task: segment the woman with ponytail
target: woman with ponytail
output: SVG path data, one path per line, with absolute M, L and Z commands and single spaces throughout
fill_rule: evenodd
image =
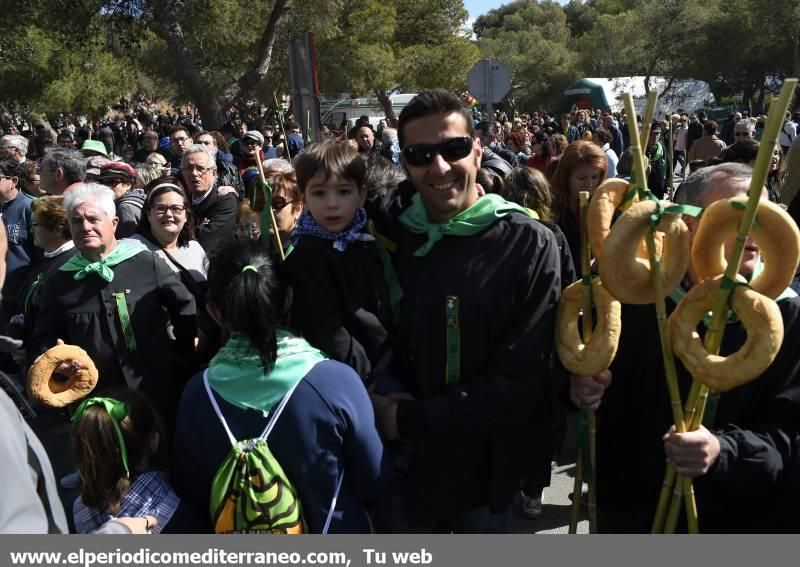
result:
M 196 509 L 208 511 L 213 478 L 231 449 L 231 442 L 220 420 L 224 421 L 237 441 L 256 438 L 264 431 L 270 415 L 284 398 L 288 398 L 268 438 L 270 450 L 297 491 L 308 530 L 319 534 L 327 522 L 334 494 L 339 490 L 329 527 L 329 533 L 363 533 L 372 530 L 365 503 L 379 494 L 391 468 L 375 424 L 375 418 L 369 397 L 358 375 L 349 366 L 333 361 L 286 329 L 283 318 L 290 304 L 272 263 L 268 246 L 258 240 L 231 242 L 212 258 L 208 270 L 208 310 L 230 338 L 211 361 L 207 371 L 192 378 L 182 394 L 176 429 L 174 463 L 176 491 Z M 212 530 L 210 513 L 202 514 L 207 532 Z

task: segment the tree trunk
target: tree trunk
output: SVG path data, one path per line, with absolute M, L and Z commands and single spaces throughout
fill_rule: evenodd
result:
M 168 51 L 177 67 L 191 99 L 199 111 L 206 129 L 215 129 L 221 127 L 225 120 L 224 111 L 233 101 L 242 96 L 260 82 L 268 72 L 279 25 L 287 12 L 288 0 L 276 0 L 258 45 L 258 57 L 255 65 L 238 79 L 229 85 L 216 95 L 212 91 L 211 86 L 201 73 L 198 65 L 186 45 L 178 11 L 178 1 L 170 1 L 152 0 L 154 16 L 153 30 L 167 42 Z
M 376 88 L 374 92 L 380 103 L 383 109 L 387 120 L 396 120 L 396 118 L 391 101 L 385 90 Z

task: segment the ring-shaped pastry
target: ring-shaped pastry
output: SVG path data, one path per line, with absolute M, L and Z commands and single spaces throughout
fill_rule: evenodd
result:
M 793 219 L 780 206 L 765 200 L 761 200 L 750 235 L 763 256 L 764 271 L 750 282 L 752 289 L 775 300 L 791 283 L 800 260 L 800 233 Z M 742 196 L 716 201 L 705 209 L 692 245 L 691 255 L 692 265 L 699 280 L 723 274 L 727 267 L 724 248 L 727 240 L 736 235 L 743 212 L 743 207 L 747 202 L 747 197 Z
M 738 351 L 725 357 L 708 353 L 697 331 L 697 324 L 711 308 L 720 288 L 721 276 L 707 279 L 692 288 L 669 317 L 669 329 L 674 351 L 695 379 L 704 384 L 714 391 L 725 392 L 744 384 L 760 376 L 770 365 L 779 351 L 783 339 L 784 329 L 781 313 L 775 301 L 747 287 L 736 285 L 732 291 L 730 305 L 747 332 L 747 339 Z
M 645 304 L 654 303 L 655 299 L 651 277 L 649 260 L 637 256 L 637 252 L 650 226 L 650 217 L 658 211 L 658 205 L 655 201 L 647 200 L 632 205 L 614 224 L 604 244 L 605 248 L 604 261 L 599 264 L 600 272 L 605 288 L 622 303 L 633 304 Z M 690 233 L 680 214 L 663 214 L 656 230 L 664 233 L 661 273 L 662 290 L 665 296 L 672 292 L 684 277 L 689 264 L 690 254 Z M 673 204 L 662 200 L 661 206 L 667 207 Z
M 98 372 L 94 363 L 85 351 L 79 347 L 74 345 L 61 344 L 53 347 L 37 358 L 30 369 L 27 390 L 30 398 L 50 407 L 62 407 L 86 397 L 96 386 L 98 378 Z M 60 364 L 70 360 L 77 360 L 82 368 L 72 377 L 65 381 L 60 381 L 53 378 L 54 372 Z
M 579 331 L 578 315 L 582 305 L 582 289 L 583 285 L 581 281 L 574 282 L 563 291 L 558 307 L 557 318 L 556 349 L 562 364 L 572 373 L 585 376 L 593 376 L 607 369 L 616 355 L 621 329 L 621 305 L 604 288 L 599 277 L 592 281 L 592 291 L 596 314 L 596 326 L 588 343 L 584 344 Z

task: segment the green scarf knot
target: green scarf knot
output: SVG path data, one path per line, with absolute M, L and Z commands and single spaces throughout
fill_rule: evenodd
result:
M 60 271 L 75 271 L 74 280 L 81 280 L 85 278 L 90 274 L 94 273 L 107 282 L 112 282 L 114 277 L 113 267 L 129 259 L 145 250 L 139 247 L 135 247 L 125 243 L 118 243 L 113 251 L 106 257 L 98 261 L 91 261 L 84 257 L 82 252 L 74 255 L 60 268 Z
M 319 362 L 327 360 L 326 356 L 303 339 L 295 336 L 287 331 L 279 329 L 276 334 L 277 346 L 277 356 L 272 370 L 266 373 L 263 362 L 249 339 L 240 333 L 234 333 L 231 337 L 210 362 L 207 376 L 211 388 L 228 402 L 242 409 L 254 409 L 266 416 L 285 395 L 294 386 Z
M 428 254 L 435 244 L 446 235 L 459 236 L 471 236 L 487 228 L 500 219 L 514 212 L 518 212 L 530 217 L 531 216 L 526 209 L 514 203 L 507 201 L 496 194 L 488 194 L 478 199 L 475 204 L 443 223 L 436 223 L 430 222 L 425 208 L 418 193 L 412 197 L 412 205 L 398 217 L 401 224 L 415 234 L 426 234 L 428 239 L 421 247 L 414 252 L 414 256 L 424 256 Z

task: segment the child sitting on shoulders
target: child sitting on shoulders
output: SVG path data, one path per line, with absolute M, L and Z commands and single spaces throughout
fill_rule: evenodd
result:
M 332 358 L 350 365 L 368 385 L 374 379 L 376 366 L 384 367 L 387 361 L 389 328 L 392 320 L 391 307 L 381 259 L 374 237 L 366 231 L 367 218 L 363 207 L 366 196 L 366 164 L 355 149 L 345 143 L 327 141 L 309 146 L 297 159 L 295 168 L 305 208 L 292 235 L 293 251 L 286 259 L 284 266 L 293 292 L 290 325 L 314 345 Z

